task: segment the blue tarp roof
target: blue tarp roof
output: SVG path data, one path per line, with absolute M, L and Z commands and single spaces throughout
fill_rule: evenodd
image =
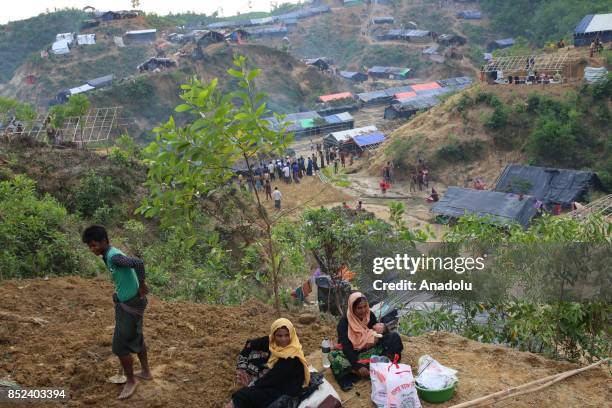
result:
M 378 132 L 374 132 L 376 133 L 365 134 L 352 137 L 355 142 L 360 148 L 377 144 L 384 142 L 386 138 L 385 134 Z
M 447 191 L 441 199 L 431 208 L 433 213 L 447 216 L 455 218 L 463 216 L 466 214 L 474 214 L 481 217 L 489 217 L 493 222 L 505 225 L 516 222 L 526 228 L 533 217 L 536 213 L 536 198 L 529 196 L 524 196 L 521 201 L 518 195 L 486 190 L 478 190 L 455 187 L 449 187 Z
M 578 34 L 582 34 L 585 33 L 586 29 L 590 23 L 594 16 L 595 15 L 589 14 L 584 17 L 574 29 L 574 33 Z
M 516 164 L 510 164 L 504 169 L 498 180 L 495 191 L 503 192 L 526 193 L 531 195 L 543 202 L 548 204 L 555 203 L 560 203 L 566 206 L 570 206 L 573 201 L 581 201 L 581 200 L 590 187 L 598 184 L 598 180 L 594 172 L 574 170 L 549 168 L 533 166 L 527 166 Z M 522 189 L 527 191 L 519 191 Z

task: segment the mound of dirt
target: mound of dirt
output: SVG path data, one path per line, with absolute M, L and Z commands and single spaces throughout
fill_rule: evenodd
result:
M 455 394 L 450 401 L 442 404 L 432 404 L 422 401 L 423 407 L 448 407 L 529 382 L 534 380 L 577 368 L 575 364 L 547 359 L 538 355 L 495 345 L 479 343 L 454 334 L 443 332 L 433 332 L 426 335 L 415 337 L 402 336 L 404 344 L 403 362 L 410 365 L 414 373 L 418 368 L 418 358 L 426 354 L 430 355 L 446 366 L 457 369 L 459 381 Z M 611 376 L 605 367 L 600 366 L 569 378 L 539 392 L 508 399 L 491 406 L 499 407 L 605 407 L 612 396 L 612 387 Z M 369 381 L 360 381 L 351 391 L 346 393 L 339 391 L 345 406 L 352 408 L 372 408 L 370 397 L 371 389 Z M 306 357 L 318 370 L 322 369 L 320 350 Z M 340 389 L 328 369 L 325 376 L 336 389 Z
M 2 312 L 20 316 L 42 318 L 48 322 L 42 325 L 0 319 L 0 343 L 2 347 L 0 378 L 13 380 L 24 387 L 64 387 L 70 390 L 70 406 L 112 407 L 125 405 L 114 399 L 121 387 L 106 381 L 119 370 L 118 360 L 110 353 L 113 323 L 112 285 L 103 278 L 85 279 L 74 277 L 63 277 L 46 280 L 5 281 L 0 288 Z M 141 383 L 136 393 L 130 400 L 130 407 L 220 407 L 235 388 L 234 377 L 235 359 L 246 339 L 264 335 L 275 315 L 270 307 L 256 302 L 250 302 L 240 306 L 203 305 L 184 302 L 165 302 L 151 296 L 144 329 L 155 380 Z M 439 406 L 449 406 L 542 377 L 574 368 L 573 364 L 548 360 L 535 354 L 520 352 L 499 346 L 478 343 L 452 334 L 438 332 L 418 337 L 404 338 L 405 349 L 403 361 L 416 368 L 418 356 L 429 354 L 447 366 L 458 369 L 460 381 L 456 394 L 450 402 Z M 541 392 L 506 401 L 499 406 L 528 407 L 604 407 L 612 396 L 611 376 L 602 368 L 597 368 L 566 380 Z M 309 361 L 321 370 L 320 340 L 325 336 L 335 337 L 334 322 L 321 317 L 311 324 L 300 324 L 297 313 L 285 313 L 295 324 Z M 360 382 L 350 393 L 340 393 L 347 408 L 371 407 L 369 382 Z M 328 369 L 325 375 L 339 390 Z
M 74 277 L 63 277 L 46 280 L 28 280 L 4 282 L 0 288 L 2 311 L 22 316 L 37 317 L 50 322 L 42 326 L 14 321 L 0 320 L 0 378 L 9 377 L 24 387 L 62 387 L 70 390 L 70 406 L 83 406 L 112 407 L 125 405 L 115 400 L 121 387 L 106 380 L 119 371 L 119 362 L 111 352 L 111 344 L 114 322 L 111 284 L 105 278 L 85 279 Z M 265 335 L 275 316 L 272 308 L 254 301 L 240 306 L 223 306 L 196 304 L 184 302 L 164 302 L 150 295 L 148 309 L 145 318 L 145 332 L 154 378 L 152 382 L 142 382 L 130 402 L 133 407 L 216 407 L 229 398 L 235 388 L 234 375 L 236 357 L 247 339 Z M 334 324 L 323 319 L 308 325 L 298 323 L 298 314 L 288 312 L 285 316 L 294 322 L 307 355 L 319 347 L 322 338 L 334 334 Z

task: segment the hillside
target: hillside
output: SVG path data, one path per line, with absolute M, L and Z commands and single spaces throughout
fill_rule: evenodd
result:
M 480 83 L 461 93 L 450 97 L 438 106 L 413 118 L 393 132 L 383 146 L 380 154 L 366 164 L 369 174 L 379 174 L 381 166 L 388 160 L 393 160 L 399 168 L 396 173 L 405 179 L 414 170 L 418 157 L 422 158 L 431 170 L 433 180 L 446 185 L 471 186 L 474 179 L 481 177 L 488 186 L 492 185 L 505 165 L 514 162 L 579 169 L 589 168 L 598 172 L 606 189 L 611 189 L 610 178 L 612 168 L 609 121 L 612 104 L 609 81 L 605 84 L 595 87 L 583 87 L 577 84 L 567 84 L 543 87 L 490 85 Z
M 0 287 L 0 295 L 4 301 L 0 311 L 21 317 L 45 319 L 42 325 L 0 319 L 0 342 L 5 350 L 0 367 L 0 378 L 15 382 L 24 387 L 67 387 L 70 391 L 70 406 L 114 407 L 126 405 L 114 399 L 121 387 L 106 380 L 118 372 L 118 364 L 110 349 L 113 325 L 112 285 L 103 276 L 92 279 L 69 277 L 34 280 L 6 281 Z M 167 302 L 150 295 L 145 320 L 145 333 L 154 380 L 142 383 L 128 403 L 134 407 L 183 407 L 187 406 L 220 407 L 235 388 L 234 375 L 236 356 L 247 339 L 268 334 L 266 329 L 274 318 L 274 311 L 266 305 L 250 301 L 240 306 L 207 305 L 182 302 Z M 460 381 L 455 395 L 450 402 L 438 406 L 445 407 L 549 375 L 576 368 L 574 364 L 553 361 L 530 353 L 520 352 L 500 346 L 479 343 L 449 333 L 437 332 L 418 337 L 404 337 L 404 361 L 416 368 L 418 356 L 429 353 L 444 364 L 458 369 Z M 609 372 L 603 367 L 584 372 L 540 392 L 504 401 L 514 407 L 552 406 L 575 407 L 604 407 L 612 392 Z M 320 351 L 316 351 L 323 336 L 335 337 L 334 322 L 322 316 L 313 324 L 301 324 L 297 313 L 286 311 L 285 316 L 294 322 L 306 355 L 313 365 L 320 368 Z M 371 407 L 369 384 L 361 381 L 350 393 L 341 393 L 347 408 Z M 437 405 L 423 403 L 424 408 Z

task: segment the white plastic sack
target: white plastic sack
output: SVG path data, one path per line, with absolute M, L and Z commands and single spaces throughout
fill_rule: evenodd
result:
M 388 358 L 384 356 L 371 356 L 369 370 L 370 368 L 371 390 L 372 388 L 371 399 L 378 408 L 385 408 L 387 401 L 387 393 L 386 386 L 387 370 L 390 364 L 390 362 Z
M 418 382 L 419 386 L 433 390 L 437 390 L 445 388 L 452 385 L 453 383 L 457 381 L 457 370 L 446 367 L 428 355 L 424 355 L 419 358 L 419 374 L 416 380 Z
M 387 403 L 386 407 L 391 408 L 421 408 L 420 400 L 419 400 L 412 371 L 410 366 L 405 364 L 391 364 L 387 379 Z
M 412 373 L 411 366 L 404 364 L 392 364 L 387 357 L 372 356 L 370 360 L 370 374 L 372 389 L 371 399 L 378 408 L 420 408 L 421 406 L 415 386 L 415 382 Z

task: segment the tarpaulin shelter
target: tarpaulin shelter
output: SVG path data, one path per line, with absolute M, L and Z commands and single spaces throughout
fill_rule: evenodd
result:
M 114 78 L 113 74 L 111 74 L 104 76 L 100 77 L 87 81 L 87 84 L 95 88 L 99 88 L 111 85 Z
M 167 68 L 172 67 L 177 65 L 177 62 L 169 58 L 163 58 L 153 57 L 136 67 L 140 72 L 145 71 L 152 71 L 158 68 Z
M 94 87 L 88 84 L 85 84 L 78 87 L 76 87 L 69 89 L 69 92 L 71 96 L 77 94 L 84 93 L 89 91 L 95 89 Z
M 514 223 L 519 223 L 524 229 L 528 226 L 531 220 L 536 214 L 536 198 L 529 196 L 523 196 L 486 190 L 478 190 L 456 187 L 449 187 L 444 195 L 431 209 L 432 213 L 456 219 L 467 214 L 472 214 L 494 223 L 502 225 L 508 225 Z
M 601 42 L 608 42 L 612 41 L 612 13 L 605 14 L 588 15 L 583 18 L 574 30 L 574 45 L 579 46 L 590 45 L 591 41 L 596 38 L 599 38 Z
M 482 14 L 480 11 L 474 10 L 462 10 L 464 11 L 460 11 L 456 14 L 458 18 L 475 20 L 479 20 L 482 19 Z
M 127 39 L 129 42 L 140 43 L 148 43 L 156 41 L 156 37 L 157 29 L 144 29 L 142 30 L 135 30 L 126 32 L 124 36 L 126 41 Z
M 506 38 L 504 39 L 497 40 L 490 42 L 487 46 L 487 51 L 491 52 L 492 50 L 507 48 L 513 46 L 515 42 L 513 38 Z
M 318 58 L 308 58 L 303 60 L 303 62 L 307 65 L 315 66 L 319 68 L 321 70 L 327 70 L 332 63 L 331 59 L 330 59 L 326 57 L 320 57 Z
M 350 129 L 354 126 L 354 118 L 347 112 L 340 113 L 323 117 L 314 111 L 286 114 L 283 121 L 287 126 L 286 128 L 288 132 L 293 132 L 296 137 L 309 136 L 332 131 Z M 281 123 L 274 117 L 269 117 L 264 119 L 268 121 L 270 129 L 278 131 L 281 127 Z
M 332 132 L 323 138 L 324 144 L 327 146 L 338 147 L 352 139 L 353 137 L 365 134 L 371 134 L 379 131 L 376 126 L 371 125 L 369 126 L 361 127 L 342 131 Z
M 60 41 L 55 41 L 52 45 L 51 53 L 58 55 L 70 53 L 70 43 L 66 40 L 58 40 Z
M 288 28 L 281 26 L 273 26 L 269 27 L 246 28 L 245 30 L 249 35 L 254 37 L 275 36 L 285 36 L 288 32 Z
M 59 41 L 67 41 L 71 46 L 74 41 L 74 33 L 61 33 L 56 35 L 56 42 Z
M 389 95 L 383 90 L 379 91 L 374 91 L 361 93 L 357 94 L 357 98 L 361 104 L 366 105 L 384 104 L 391 101 L 393 97 Z
M 416 96 L 406 99 L 399 100 L 386 108 L 384 112 L 384 118 L 388 119 L 409 118 L 418 112 L 418 111 L 428 109 L 438 104 L 439 100 L 434 96 Z
M 395 79 L 407 79 L 410 73 L 411 69 L 409 68 L 396 67 L 374 66 L 368 70 L 368 75 L 374 78 Z
M 407 91 L 409 92 L 404 92 L 396 93 L 394 96 L 395 99 L 408 99 L 417 96 L 417 93 L 413 91 Z
M 347 99 L 353 99 L 354 95 L 350 92 L 340 92 L 342 93 L 338 93 L 319 96 L 319 100 L 322 102 L 327 102 L 340 100 Z
M 373 132 L 371 133 L 363 134 L 352 137 L 352 139 L 357 148 L 361 150 L 370 150 L 374 149 L 378 147 L 386 140 L 386 136 L 380 132 Z
M 96 34 L 85 34 L 81 35 L 77 35 L 77 44 L 80 45 L 92 45 L 96 44 Z
M 359 72 L 347 71 L 340 71 L 339 74 L 341 77 L 352 80 L 352 81 L 363 82 L 368 80 L 368 78 L 367 74 Z
M 500 192 L 508 192 L 529 194 L 545 204 L 560 204 L 564 207 L 570 207 L 573 201 L 583 201 L 586 194 L 591 188 L 599 188 L 600 183 L 595 173 L 589 171 L 585 171 L 510 164 L 501 173 L 494 190 Z
M 381 16 L 379 17 L 373 17 L 372 19 L 372 23 L 375 24 L 394 24 L 395 20 L 394 17 L 390 16 Z
M 204 48 L 211 44 L 222 42 L 225 40 L 225 35 L 217 31 L 212 30 L 208 30 L 203 32 L 197 33 L 194 37 L 197 45 Z
M 411 86 L 414 91 L 416 92 L 428 90 L 437 89 L 441 88 L 441 85 L 436 82 L 427 82 L 429 83 L 416 84 Z

